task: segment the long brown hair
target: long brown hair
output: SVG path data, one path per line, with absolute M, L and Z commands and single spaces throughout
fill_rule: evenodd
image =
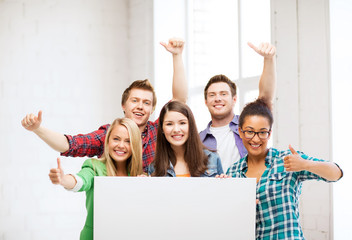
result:
M 189 107 L 187 105 L 177 101 L 173 101 L 166 104 L 162 109 L 160 113 L 159 120 L 159 124 L 157 133 L 156 154 L 153 162 L 155 170 L 153 176 L 165 176 L 170 165 L 170 161 L 175 167 L 176 163 L 176 157 L 174 152 L 170 144 L 163 133 L 163 129 L 164 119 L 167 112 L 171 111 L 178 112 L 185 116 L 188 119 L 189 133 L 188 139 L 186 140 L 185 145 L 184 159 L 188 166 L 191 176 L 197 177 L 204 173 L 207 169 L 208 159 L 207 155 L 204 152 L 205 147 L 200 140 L 195 121 L 193 114 Z
M 113 128 L 119 125 L 123 126 L 127 129 L 129 134 L 132 153 L 131 157 L 127 161 L 127 170 L 130 174 L 130 176 L 135 176 L 139 175 L 143 173 L 142 160 L 142 146 L 140 132 L 138 127 L 135 122 L 130 119 L 126 118 L 118 118 L 113 121 L 107 132 L 105 139 L 104 148 L 104 152 L 103 156 L 99 160 L 103 161 L 106 165 L 107 171 L 107 176 L 117 176 L 117 170 L 113 160 L 110 156 L 108 143 L 109 145 L 110 136 Z

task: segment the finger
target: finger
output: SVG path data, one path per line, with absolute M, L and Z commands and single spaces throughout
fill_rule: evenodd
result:
M 38 120 L 37 116 L 36 116 L 33 114 L 31 114 L 29 120 L 28 124 L 31 125 L 35 124 Z
M 164 42 L 160 42 L 160 43 L 163 47 L 167 48 L 167 44 Z
M 248 46 L 250 47 L 257 52 L 258 50 L 258 49 L 255 45 L 250 42 L 247 42 Z
M 62 170 L 61 169 L 61 164 L 59 156 L 57 159 L 58 169 Z
M 32 114 L 27 114 L 24 120 L 26 125 L 28 126 L 29 124 L 30 126 Z
M 60 172 L 60 169 L 56 168 L 52 168 L 51 170 L 50 168 L 50 174 L 56 174 Z
M 269 43 L 266 43 L 265 45 L 266 49 L 265 50 L 265 54 L 268 55 L 270 53 L 271 47 Z
M 38 121 L 41 122 L 42 120 L 42 111 L 41 109 L 38 113 Z
M 290 144 L 289 147 L 289 148 L 292 154 L 298 154 L 293 148 Z
M 259 199 L 256 199 L 256 204 L 258 204 L 259 203 Z

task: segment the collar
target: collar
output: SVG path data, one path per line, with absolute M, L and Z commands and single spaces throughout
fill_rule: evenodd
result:
M 267 167 L 271 167 L 273 165 L 274 159 L 277 153 L 277 150 L 273 148 L 269 148 L 269 150 L 265 159 L 265 164 Z M 240 168 L 242 172 L 247 172 L 248 166 L 248 154 L 246 154 L 246 156 L 240 160 Z
M 234 115 L 234 117 L 233 118 L 229 124 L 230 128 L 232 131 L 237 133 L 238 134 L 239 117 L 239 115 Z M 211 120 L 208 124 L 206 129 L 205 130 L 205 135 L 210 134 L 211 134 L 210 128 L 212 124 L 212 122 Z

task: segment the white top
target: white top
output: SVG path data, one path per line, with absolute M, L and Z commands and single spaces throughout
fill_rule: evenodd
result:
M 217 143 L 217 153 L 219 154 L 224 172 L 225 173 L 230 166 L 241 158 L 235 141 L 235 137 L 228 124 L 227 126 L 219 127 L 210 127 L 210 131 L 215 138 Z

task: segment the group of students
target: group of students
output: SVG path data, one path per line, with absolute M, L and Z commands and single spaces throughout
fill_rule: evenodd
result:
M 144 176 L 193 177 L 248 177 L 257 178 L 256 239 L 305 239 L 299 222 L 298 201 L 303 180 L 314 179 L 328 181 L 336 181 L 343 176 L 341 169 L 334 163 L 310 157 L 290 147 L 286 152 L 266 147 L 271 135 L 273 120 L 271 109 L 276 85 L 275 47 L 267 43 L 261 44 L 257 47 L 249 43 L 250 47 L 264 58 L 264 67 L 259 83 L 259 95 L 257 100 L 246 105 L 240 116 L 234 114 L 234 106 L 236 102 L 236 85 L 224 75 L 216 75 L 209 80 L 204 90 L 205 101 L 212 118 L 206 129 L 198 133 L 195 119 L 190 108 L 186 105 L 187 95 L 187 86 L 182 59 L 184 43 L 181 39 L 170 39 L 168 43 L 162 43 L 166 50 L 172 53 L 174 70 L 172 88 L 173 98 L 163 106 L 158 119 L 154 123 L 148 120 L 156 105 L 156 97 L 152 86 L 148 80 L 134 81 L 123 93 L 121 102 L 125 117 L 116 119 L 112 124 L 104 125 L 92 133 L 73 136 L 55 132 L 41 126 L 42 112 L 37 115 L 29 114 L 22 120 L 22 126 L 35 133 L 50 146 L 65 156 L 98 156 L 98 159 L 86 159 L 80 172 L 75 175 L 64 174 L 58 157 L 58 167 L 50 170 L 49 176 L 52 183 L 61 185 L 67 189 L 75 191 L 86 191 L 87 220 L 81 234 L 80 239 L 93 239 L 93 214 L 94 176 Z

